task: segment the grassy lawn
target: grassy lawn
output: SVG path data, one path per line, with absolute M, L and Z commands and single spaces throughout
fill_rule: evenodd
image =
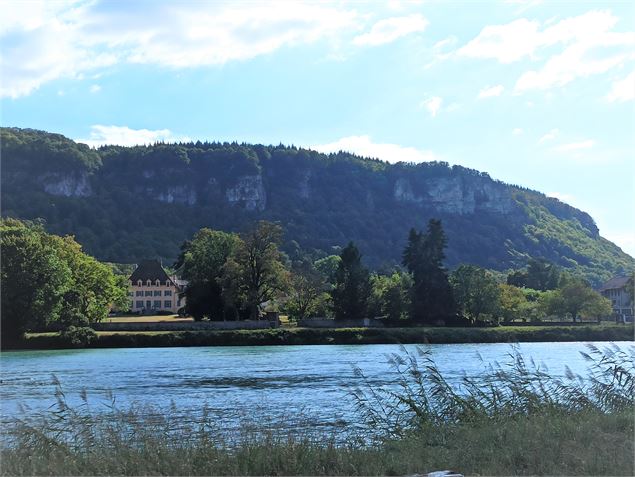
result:
M 186 318 L 180 317 L 176 315 L 152 315 L 130 316 L 119 316 L 109 317 L 103 322 L 110 323 L 142 323 L 165 322 L 190 322 L 194 319 L 190 317 Z

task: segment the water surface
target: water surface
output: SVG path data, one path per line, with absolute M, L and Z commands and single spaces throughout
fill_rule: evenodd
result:
M 354 424 L 356 420 L 350 390 L 361 382 L 352 369 L 358 366 L 373 385 L 384 385 L 394 382 L 394 373 L 389 366 L 387 356 L 400 350 L 399 345 L 303 345 L 297 346 L 210 347 L 101 349 L 3 352 L 0 357 L 1 399 L 0 419 L 5 421 L 14 417 L 25 417 L 46 410 L 55 403 L 54 377 L 60 382 L 67 400 L 72 406 L 81 404 L 80 392 L 86 390 L 93 412 L 105 412 L 109 391 L 116 399 L 116 405 L 124 409 L 131 405 L 149 405 L 159 410 L 168 410 L 183 420 L 196 419 L 205 407 L 222 425 L 231 426 L 243 420 L 287 422 L 290 427 L 298 415 L 305 416 L 312 427 L 331 429 Z M 411 352 L 418 346 L 429 350 L 444 376 L 451 381 L 465 375 L 476 377 L 485 370 L 488 363 L 507 363 L 512 349 L 509 344 L 496 343 L 492 344 L 458 344 L 406 345 Z M 565 363 L 575 372 L 583 372 L 587 366 L 579 351 L 585 351 L 585 342 L 561 343 L 524 343 L 518 346 L 522 354 L 547 367 L 553 375 L 563 375 Z M 630 342 L 616 343 L 625 348 Z M 594 343 L 601 348 L 608 343 Z

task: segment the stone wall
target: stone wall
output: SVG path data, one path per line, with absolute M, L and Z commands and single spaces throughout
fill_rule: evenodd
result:
M 226 321 L 174 322 L 140 322 L 118 323 L 94 323 L 90 326 L 97 331 L 190 331 L 213 330 L 259 329 L 278 328 L 278 323 L 264 320 L 246 320 L 244 321 Z
M 381 321 L 367 318 L 356 320 L 338 320 L 323 318 L 311 318 L 311 319 L 298 320 L 298 326 L 308 328 L 346 328 L 369 327 L 384 327 L 384 325 Z

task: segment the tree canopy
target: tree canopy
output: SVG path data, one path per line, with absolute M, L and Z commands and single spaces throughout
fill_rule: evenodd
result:
M 128 304 L 127 281 L 122 277 L 115 276 L 110 267 L 83 253 L 79 244 L 71 237 L 59 237 L 45 233 L 41 225 L 6 218 L 0 223 L 2 256 L 1 267 L 1 307 L 2 341 L 7 342 L 18 339 L 27 331 L 42 330 L 52 325 L 61 328 L 77 325 L 81 326 L 104 319 L 112 306 L 126 309 Z

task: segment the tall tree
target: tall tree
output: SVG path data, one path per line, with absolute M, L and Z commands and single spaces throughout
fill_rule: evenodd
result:
M 242 236 L 242 240 L 238 245 L 226 264 L 225 271 L 225 281 L 233 290 L 232 294 L 237 301 L 241 301 L 249 319 L 258 319 L 260 314 L 260 304 L 276 297 L 288 287 L 288 273 L 282 261 L 283 257 L 279 249 L 283 233 L 280 225 L 265 221 L 260 221 L 256 227 Z
M 364 267 L 361 261 L 361 254 L 353 242 L 350 242 L 342 251 L 340 255 L 340 261 L 335 276 L 336 282 L 331 294 L 335 319 L 340 320 L 346 320 L 366 318 L 368 310 L 368 305 L 371 289 L 368 269 Z
M 455 307 L 447 272 L 443 263 L 445 257 L 444 250 L 447 246 L 447 240 L 440 220 L 430 219 L 426 233 L 412 229 L 409 234 L 408 243 L 403 254 L 403 264 L 412 275 L 413 285 L 411 289 L 410 310 L 411 319 L 423 323 L 432 323 L 437 320 L 445 320 L 455 315 Z
M 510 285 L 544 291 L 558 288 L 560 281 L 561 271 L 559 267 L 545 259 L 541 258 L 533 258 L 529 260 L 526 270 L 518 270 L 510 273 L 507 278 L 507 283 Z
M 540 298 L 540 306 L 545 314 L 562 318 L 566 316 L 570 316 L 574 322 L 582 318 L 599 318 L 611 315 L 612 309 L 611 302 L 600 294 L 592 289 L 587 283 L 582 280 L 570 277 L 564 285 L 557 289 L 544 293 Z
M 291 283 L 287 305 L 286 307 L 289 314 L 293 319 L 299 320 L 307 318 L 323 310 L 328 296 L 326 292 L 328 286 L 324 275 L 317 270 L 311 262 L 307 260 L 302 262 L 295 266 L 291 274 Z
M 412 285 L 412 280 L 409 274 L 395 270 L 390 276 L 373 274 L 371 277 L 372 293 L 370 303 L 371 314 L 378 316 L 384 316 L 390 321 L 395 322 L 405 318 L 408 312 L 409 298 L 408 294 Z
M 232 306 L 224 296 L 222 278 L 225 264 L 228 258 L 239 245 L 240 239 L 237 235 L 203 228 L 196 233 L 191 241 L 187 241 L 183 244 L 180 258 L 175 265 L 182 270 L 182 277 L 189 281 L 185 291 L 186 303 L 186 311 L 197 320 L 207 317 L 212 320 L 221 320 L 235 316 Z
M 471 265 L 460 265 L 452 274 L 450 279 L 459 312 L 466 318 L 473 322 L 487 320 L 496 320 L 500 310 L 500 299 L 501 291 L 497 282 L 491 274 L 482 268 Z

